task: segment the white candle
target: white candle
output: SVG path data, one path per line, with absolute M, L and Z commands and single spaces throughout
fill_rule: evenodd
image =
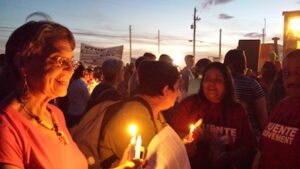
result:
M 195 129 L 195 127 L 192 123 L 190 126 L 189 137 L 188 135 L 188 140 L 191 141 L 193 140 L 193 133 Z
M 140 159 L 141 149 L 142 142 L 141 135 L 138 135 L 135 147 L 135 154 L 134 158 L 136 159 Z
M 200 127 L 203 121 L 204 120 L 200 118 L 194 125 L 195 128 Z

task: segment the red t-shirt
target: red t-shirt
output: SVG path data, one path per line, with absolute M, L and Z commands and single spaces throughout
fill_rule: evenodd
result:
M 20 113 L 10 107 L 4 108 L 6 109 L 1 108 L 0 119 L 0 163 L 10 164 L 20 168 L 53 169 L 87 169 L 87 162 L 84 156 L 73 141 L 66 127 L 62 112 L 54 106 L 49 104 L 49 106 L 56 117 L 58 121 L 59 127 L 67 136 L 70 142 L 68 145 L 61 144 L 57 137 L 50 136 L 42 132 Z
M 261 138 L 261 142 L 262 154 L 260 163 L 259 168 L 262 169 L 300 169 L 300 134 L 299 130 L 300 124 L 300 98 L 287 98 L 282 101 L 276 106 L 272 112 L 268 122 L 262 134 Z
M 197 121 L 197 119 L 201 118 L 203 119 L 203 123 L 201 127 L 210 133 L 217 133 L 215 134 L 221 137 L 224 136 L 231 138 L 231 142 L 224 147 L 224 151 L 228 154 L 227 163 L 226 165 L 230 168 L 242 168 L 247 165 L 249 166 L 250 161 L 246 161 L 248 157 L 249 153 L 253 152 L 255 147 L 255 138 L 253 133 L 250 128 L 248 118 L 246 113 L 241 104 L 233 103 L 225 109 L 224 104 L 214 104 L 208 101 L 201 99 L 196 95 L 192 95 L 179 104 L 176 113 L 171 121 L 171 125 L 175 130 L 181 137 L 187 135 L 189 131 L 189 126 Z M 212 149 L 215 140 L 211 139 L 200 139 L 205 136 L 200 135 L 197 146 L 197 152 L 195 161 L 191 161 L 192 165 L 196 168 L 212 168 L 212 165 L 214 165 L 215 161 L 211 161 L 210 155 L 216 151 L 219 151 L 216 149 Z M 244 166 L 242 167 L 236 167 L 238 166 Z M 220 146 L 220 151 L 222 149 Z

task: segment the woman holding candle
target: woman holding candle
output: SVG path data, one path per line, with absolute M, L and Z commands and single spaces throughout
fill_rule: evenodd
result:
M 172 126 L 182 138 L 189 134 L 189 126 L 198 120 L 203 118 L 203 124 L 196 130 L 199 134 L 194 134 L 194 140 L 197 145 L 197 152 L 195 156 L 190 157 L 192 168 L 202 169 L 211 168 L 241 168 L 245 169 L 251 167 L 251 158 L 250 158 L 254 151 L 255 140 L 252 132 L 250 129 L 246 113 L 242 106 L 235 101 L 234 90 L 231 76 L 225 65 L 221 63 L 216 62 L 211 64 L 204 70 L 200 88 L 198 93 L 187 98 L 180 103 L 171 123 Z

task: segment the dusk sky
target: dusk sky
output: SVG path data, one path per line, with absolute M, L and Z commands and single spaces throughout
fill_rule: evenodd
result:
M 239 39 L 261 39 L 262 30 L 264 26 L 264 19 L 266 19 L 266 43 L 272 43 L 272 37 L 276 36 L 280 38 L 279 44 L 282 44 L 283 26 L 282 11 L 292 11 L 300 9 L 300 0 L 85 0 L 87 1 L 77 0 L 68 1 L 62 0 L 0 0 L 0 52 L 4 54 L 5 44 L 9 36 L 15 28 L 25 23 L 26 17 L 35 12 L 47 13 L 53 20 L 66 26 L 74 33 L 77 44 L 74 57 L 79 58 L 80 44 L 83 43 L 98 47 L 110 47 L 124 45 L 123 62 L 129 62 L 129 25 L 132 25 L 132 43 L 133 57 L 137 57 L 141 55 L 145 52 L 151 52 L 158 55 L 158 30 L 160 30 L 160 54 L 165 53 L 170 55 L 174 60 L 176 64 L 183 66 L 183 59 L 186 54 L 192 54 L 193 49 L 190 41 L 193 37 L 193 31 L 190 26 L 193 22 L 193 11 L 195 6 L 197 9 L 197 16 L 202 19 L 197 22 L 196 43 L 196 59 L 212 56 L 218 56 L 219 50 L 219 29 L 222 29 L 222 55 L 225 55 L 228 50 L 236 47 Z M 34 16 L 38 18 L 39 14 Z

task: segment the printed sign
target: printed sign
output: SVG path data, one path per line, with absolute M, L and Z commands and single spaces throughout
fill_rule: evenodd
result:
M 102 48 L 96 47 L 82 43 L 81 42 L 80 61 L 86 65 L 88 65 L 101 66 L 103 62 L 109 58 L 116 58 L 121 60 L 122 58 L 123 50 L 123 46 L 119 46 L 107 48 Z

